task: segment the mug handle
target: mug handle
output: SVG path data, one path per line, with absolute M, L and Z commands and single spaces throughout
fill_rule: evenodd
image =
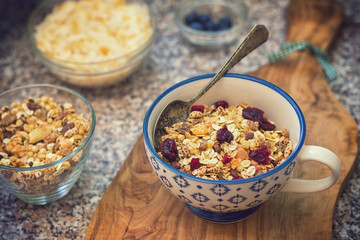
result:
M 325 178 L 314 180 L 299 179 L 295 178 L 290 178 L 286 185 L 282 188 L 281 192 L 287 192 L 308 193 L 321 191 L 329 188 L 336 183 L 340 175 L 341 171 L 341 163 L 338 157 L 331 151 L 325 148 L 317 146 L 304 146 L 297 161 L 299 162 L 314 161 L 321 163 L 327 166 L 332 172 L 331 176 Z

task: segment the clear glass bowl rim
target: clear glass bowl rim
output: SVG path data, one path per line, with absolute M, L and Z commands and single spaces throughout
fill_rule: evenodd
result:
M 144 1 L 141 1 L 141 3 L 148 7 L 147 8 L 150 14 L 150 24 L 153 29 L 152 33 L 148 41 L 143 44 L 133 51 L 124 55 L 111 59 L 105 61 L 85 63 L 68 61 L 62 60 L 63 59 L 52 58 L 38 48 L 37 49 L 36 41 L 34 36 L 35 28 L 36 26 L 34 22 L 39 13 L 43 8 L 48 6 L 53 7 L 60 2 L 69 1 L 71 0 L 45 0 L 38 5 L 32 12 L 29 18 L 27 27 L 27 31 L 30 41 L 31 45 L 35 52 L 45 64 L 49 64 L 60 69 L 66 70 L 69 69 L 66 65 L 68 64 L 72 64 L 80 66 L 89 66 L 101 64 L 105 64 L 113 62 L 130 57 L 126 64 L 118 68 L 111 69 L 113 70 L 94 73 L 81 73 L 70 71 L 66 73 L 68 73 L 79 76 L 94 76 L 112 73 L 120 70 L 125 69 L 132 64 L 142 55 L 144 51 L 150 47 L 155 39 L 155 35 L 157 26 L 157 23 L 154 10 L 149 4 Z
M 59 90 L 67 92 L 76 96 L 83 100 L 89 108 L 91 115 L 91 127 L 87 137 L 81 145 L 74 151 L 70 154 L 58 160 L 44 165 L 33 167 L 13 167 L 5 166 L 0 164 L 0 169 L 4 170 L 17 171 L 31 171 L 43 169 L 56 165 L 65 161 L 73 157 L 86 147 L 89 143 L 93 135 L 95 129 L 96 121 L 95 111 L 89 101 L 83 96 L 79 93 L 69 88 L 62 86 L 58 85 L 46 84 L 31 84 L 29 85 L 23 86 L 10 89 L 6 91 L 0 93 L 0 98 L 9 93 L 20 90 L 24 89 L 33 88 L 37 88 L 42 87 L 59 89 Z

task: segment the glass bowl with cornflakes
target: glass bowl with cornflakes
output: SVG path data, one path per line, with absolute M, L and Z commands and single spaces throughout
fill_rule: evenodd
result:
M 156 26 L 154 12 L 148 4 L 139 0 L 113 0 L 109 1 L 95 0 L 88 1 L 84 0 L 71 1 L 67 0 L 45 0 L 37 6 L 30 16 L 28 26 L 28 33 L 32 47 L 40 60 L 48 69 L 52 73 L 62 80 L 78 86 L 87 87 L 100 87 L 114 84 L 125 79 L 139 67 L 149 53 L 154 41 Z
M 66 196 L 81 174 L 83 170 L 90 151 L 96 120 L 94 111 L 90 103 L 80 94 L 66 87 L 46 84 L 35 84 L 11 89 L 0 93 L 0 183 L 2 188 L 26 202 L 38 205 L 44 205 Z

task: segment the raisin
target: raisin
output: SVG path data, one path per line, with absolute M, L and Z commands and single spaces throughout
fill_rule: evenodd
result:
M 229 105 L 228 104 L 226 101 L 217 101 L 219 102 L 215 102 L 214 104 L 216 107 L 217 108 L 221 106 L 222 107 L 225 109 L 226 107 L 227 109 Z
M 242 110 L 242 116 L 246 119 L 252 120 L 253 121 L 257 121 L 257 122 L 262 120 L 264 112 L 261 110 L 257 108 L 254 108 L 248 107 Z
M 204 105 L 193 105 L 191 108 L 191 112 L 194 111 L 199 111 L 203 113 L 205 108 Z
M 61 134 L 62 132 L 62 136 L 63 135 L 69 130 L 75 127 L 75 124 L 72 122 L 70 122 L 66 124 L 63 128 Z
M 193 158 L 190 163 L 190 167 L 191 171 L 195 171 L 194 170 L 199 168 L 200 166 L 199 158 Z
M 67 116 L 68 115 L 68 111 L 63 111 L 61 112 L 60 112 L 59 116 L 57 116 L 55 120 L 61 120 Z
M 33 99 L 31 102 L 31 100 L 27 103 L 27 107 L 29 110 L 33 110 L 34 111 L 41 108 L 41 106 L 33 101 Z
M 178 153 L 175 141 L 173 139 L 169 138 L 168 138 L 162 143 L 161 148 L 161 152 L 164 157 L 170 161 L 174 161 L 178 157 Z
M 221 151 L 221 147 L 219 143 L 215 143 L 213 146 L 214 151 L 218 153 L 222 152 Z
M 177 133 L 178 132 L 182 134 L 185 134 L 186 132 L 190 132 L 191 128 L 191 127 L 188 123 L 184 123 L 180 125 L 179 129 L 177 129 Z
M 8 131 L 4 129 L 3 132 L 3 137 L 5 138 L 9 138 L 9 139 L 15 134 L 11 131 Z
M 216 137 L 217 141 L 221 143 L 226 142 L 230 143 L 233 139 L 233 136 L 231 132 L 229 131 L 228 130 L 226 125 L 225 124 L 222 128 L 217 131 Z
M 250 152 L 249 157 L 253 160 L 259 163 L 259 164 L 263 164 L 265 165 L 269 164 L 269 160 L 270 152 L 269 152 L 267 147 L 265 146 L 258 148 Z
M 245 136 L 245 140 L 249 140 L 254 138 L 254 133 L 249 131 L 250 132 L 247 132 Z

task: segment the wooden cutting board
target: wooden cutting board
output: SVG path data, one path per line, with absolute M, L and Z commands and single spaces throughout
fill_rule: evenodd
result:
M 267 80 L 279 86 L 289 93 L 300 106 L 305 116 L 307 124 L 307 144 L 324 146 L 337 154 L 342 162 L 342 173 L 337 183 L 330 189 L 317 193 L 306 194 L 280 193 L 262 205 L 257 212 L 244 221 L 231 224 L 217 224 L 208 222 L 198 217 L 188 210 L 184 203 L 171 195 L 157 178 L 153 172 L 146 156 L 143 143 L 143 137 L 140 137 L 125 162 L 105 193 L 96 210 L 86 233 L 85 239 L 180 239 L 184 240 L 195 239 L 276 239 L 331 239 L 333 214 L 337 199 L 342 189 L 346 183 L 355 165 L 358 148 L 356 123 L 352 117 L 338 101 L 329 88 L 322 70 L 309 51 L 303 51 L 291 55 L 277 64 L 264 66 L 255 72 L 250 74 Z M 322 49 L 327 50 L 337 34 L 343 18 L 343 11 L 340 5 L 330 0 L 292 0 L 287 10 L 287 32 L 286 41 L 300 41 L 305 40 Z M 308 162 L 302 165 L 297 165 L 294 176 L 303 178 L 314 179 L 329 176 L 329 171 L 324 167 L 314 163 Z

